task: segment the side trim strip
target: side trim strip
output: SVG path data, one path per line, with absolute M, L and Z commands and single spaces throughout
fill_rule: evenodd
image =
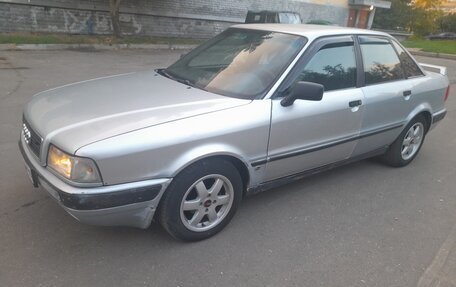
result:
M 445 109 L 443 112 L 439 112 L 439 113 L 433 115 L 432 122 L 434 124 L 444 119 L 447 113 L 447 112 Z
M 263 165 L 267 163 L 269 161 L 266 159 L 260 159 L 262 160 L 258 160 L 251 162 L 251 166 L 254 167 L 261 165 Z
M 358 138 L 360 139 L 366 137 L 376 135 L 385 132 L 400 128 L 404 126 L 405 124 L 405 122 L 401 122 L 401 123 L 394 124 L 389 126 L 387 126 L 369 131 L 361 133 L 359 137 Z
M 323 166 L 308 170 L 295 174 L 276 179 L 266 182 L 262 183 L 257 186 L 249 188 L 246 194 L 251 195 L 259 193 L 263 191 L 281 186 L 306 177 L 338 167 L 361 160 L 380 155 L 386 152 L 389 146 L 384 146 L 384 147 L 355 157 Z
M 286 152 L 279 154 L 271 156 L 265 159 L 255 161 L 251 163 L 252 167 L 253 167 L 265 164 L 269 162 L 275 161 L 287 158 L 301 155 L 329 148 L 363 138 L 375 135 L 403 127 L 404 122 L 391 125 L 369 131 L 363 132 L 357 136 L 353 136 L 348 138 L 336 140 L 332 142 L 318 146 L 316 146 L 299 150 L 290 152 Z
M 338 140 L 325 144 L 318 146 L 304 149 L 296 151 L 274 155 L 270 157 L 269 158 L 268 162 L 275 161 L 287 158 L 301 155 L 317 151 L 346 143 L 353 141 L 359 138 L 359 136 L 353 136 L 345 139 L 339 140 Z

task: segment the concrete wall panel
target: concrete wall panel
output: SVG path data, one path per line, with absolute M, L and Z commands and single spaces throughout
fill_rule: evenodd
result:
M 121 14 L 120 19 L 123 33 L 130 35 L 143 35 L 177 37 L 208 38 L 222 31 L 231 25 L 243 22 L 248 10 L 272 10 L 295 11 L 300 13 L 304 22 L 320 19 L 327 20 L 340 25 L 345 25 L 348 17 L 348 0 L 337 0 L 334 5 L 322 0 L 286 0 L 282 1 L 268 0 L 259 1 L 251 0 L 215 0 L 211 1 L 197 0 L 123 0 L 121 6 Z M 78 34 L 86 34 L 90 32 L 97 34 L 112 34 L 112 29 L 107 0 L 85 0 L 75 1 L 53 0 L 14 0 L 0 1 L 0 32 L 15 32 L 19 31 L 36 32 L 52 32 Z

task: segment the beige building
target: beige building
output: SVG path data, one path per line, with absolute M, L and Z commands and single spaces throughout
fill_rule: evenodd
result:
M 375 11 L 377 8 L 388 9 L 392 6 L 390 1 L 376 0 L 315 0 L 295 0 L 295 1 L 326 6 L 338 6 L 344 8 L 348 10 L 348 18 L 347 22 L 343 24 L 349 27 L 367 28 L 371 28 L 373 20 L 375 15 Z
M 378 8 L 388 9 L 392 6 L 390 1 L 370 0 L 348 0 L 349 14 L 347 24 L 348 27 L 371 28 L 375 14 L 375 10 Z

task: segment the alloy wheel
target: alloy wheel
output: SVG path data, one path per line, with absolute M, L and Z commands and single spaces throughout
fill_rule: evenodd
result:
M 405 136 L 402 143 L 401 154 L 402 159 L 404 160 L 408 160 L 410 159 L 416 154 L 420 147 L 422 143 L 424 134 L 424 125 L 420 122 L 416 122 L 415 124 L 410 127 Z
M 232 183 L 224 176 L 217 174 L 211 174 L 201 178 L 191 185 L 184 195 L 180 207 L 180 216 L 183 224 L 190 230 L 198 232 L 209 230 L 217 225 L 226 217 L 230 210 L 233 203 L 234 195 L 234 191 Z

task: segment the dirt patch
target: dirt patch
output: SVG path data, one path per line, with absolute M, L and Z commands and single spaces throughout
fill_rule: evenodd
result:
M 30 69 L 27 67 L 16 67 L 11 64 L 5 57 L 0 57 L 0 70 L 8 70 L 12 69 L 13 70 L 17 70 Z

